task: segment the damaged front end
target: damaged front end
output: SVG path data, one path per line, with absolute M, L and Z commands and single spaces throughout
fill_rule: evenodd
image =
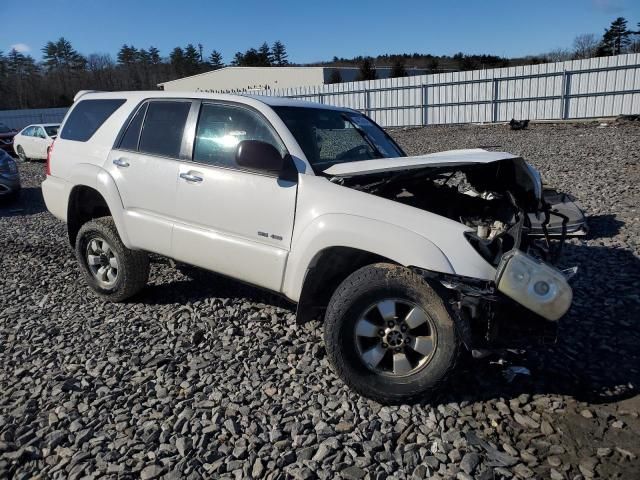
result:
M 334 182 L 437 214 L 459 222 L 469 227 L 465 235 L 469 243 L 496 271 L 495 280 L 489 281 L 436 273 L 414 268 L 433 284 L 440 284 L 453 309 L 462 339 L 469 349 L 489 349 L 522 346 L 539 341 L 547 342 L 555 340 L 557 322 L 571 306 L 572 291 L 568 281 L 576 270 L 561 272 L 551 265 L 559 258 L 566 236 L 585 233 L 586 224 L 583 214 L 570 197 L 543 188 L 539 173 L 521 158 L 510 154 L 475 149 L 395 159 L 386 170 L 374 160 L 350 167 L 336 166 L 326 171 Z

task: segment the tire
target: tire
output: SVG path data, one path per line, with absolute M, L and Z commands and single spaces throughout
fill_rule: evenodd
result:
M 75 253 L 84 277 L 89 286 L 101 297 L 112 302 L 119 302 L 131 297 L 140 291 L 146 285 L 149 274 L 149 258 L 145 252 L 131 250 L 124 246 L 118 233 L 112 217 L 101 217 L 85 223 L 79 230 L 76 240 Z
M 361 395 L 385 404 L 404 403 L 431 399 L 454 370 L 460 351 L 460 342 L 455 330 L 454 322 L 440 296 L 419 276 L 404 267 L 382 263 L 364 267 L 354 272 L 341 283 L 332 296 L 325 315 L 324 330 L 324 341 L 329 360 L 336 373 L 348 386 Z M 377 359 L 368 364 L 365 360 L 371 358 L 370 352 L 380 351 L 381 347 L 385 352 L 375 367 Z M 370 324 L 376 325 L 377 337 L 371 337 Z M 392 301 L 395 308 L 386 310 Z M 365 327 L 360 331 L 361 322 Z M 388 321 L 384 318 L 396 318 Z
M 16 148 L 16 151 L 19 158 L 24 162 L 28 162 L 29 160 L 29 159 L 26 155 L 22 147 L 23 146 L 18 145 Z

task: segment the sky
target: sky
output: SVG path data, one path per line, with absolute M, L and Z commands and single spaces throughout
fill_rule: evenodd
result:
M 164 57 L 176 46 L 203 43 L 205 56 L 215 49 L 222 52 L 224 62 L 230 62 L 236 52 L 279 40 L 286 45 L 290 62 L 305 63 L 359 55 L 374 55 L 386 53 L 430 53 L 436 55 L 463 53 L 484 53 L 510 57 L 544 53 L 561 47 L 570 48 L 576 35 L 586 33 L 600 34 L 617 16 L 624 16 L 634 28 L 640 20 L 640 0 L 447 0 L 321 0 L 260 0 L 223 1 L 209 0 L 67 0 L 23 2 L 8 0 L 3 7 L 3 18 L 12 20 L 3 23 L 0 29 L 0 47 L 5 53 L 14 48 L 39 60 L 45 42 L 64 36 L 81 54 L 106 53 L 115 56 L 122 44 L 132 44 L 138 48 L 158 47 Z

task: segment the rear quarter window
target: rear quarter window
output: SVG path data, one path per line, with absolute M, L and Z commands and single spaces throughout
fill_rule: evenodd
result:
M 98 99 L 94 100 L 82 100 L 74 107 L 64 125 L 60 134 L 60 138 L 64 139 L 84 142 L 90 139 L 93 135 L 108 118 L 121 106 L 125 103 L 125 99 Z

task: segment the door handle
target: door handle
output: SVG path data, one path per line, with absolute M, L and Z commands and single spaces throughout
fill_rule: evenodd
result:
M 115 159 L 113 160 L 113 164 L 119 167 L 128 167 L 130 166 L 129 162 L 124 159 L 120 158 L 119 159 Z
M 203 181 L 203 177 L 188 173 L 182 173 L 181 172 L 180 177 L 188 182 L 192 182 L 199 183 Z

